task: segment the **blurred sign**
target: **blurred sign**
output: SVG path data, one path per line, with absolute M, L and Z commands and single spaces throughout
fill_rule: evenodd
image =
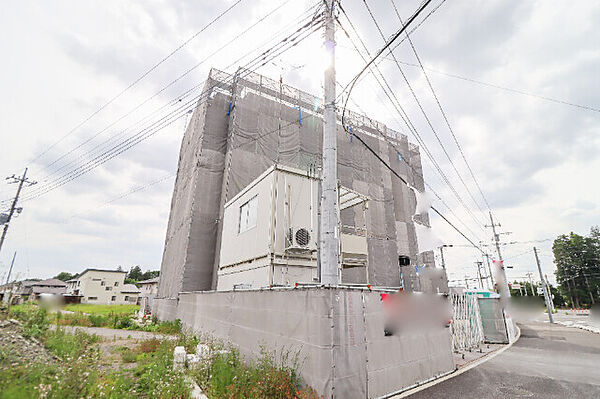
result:
M 520 290 L 522 288 L 521 284 L 517 283 L 513 283 L 512 285 L 511 283 L 511 288 L 514 289 Z

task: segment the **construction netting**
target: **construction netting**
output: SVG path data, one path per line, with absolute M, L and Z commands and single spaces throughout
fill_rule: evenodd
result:
M 224 204 L 275 163 L 302 169 L 314 173 L 321 165 L 323 102 L 320 98 L 247 70 L 240 70 L 233 76 L 213 69 L 205 86 L 210 95 L 200 103 L 194 114 L 183 139 L 163 259 L 159 297 L 176 297 L 179 291 L 207 290 L 216 288 L 216 273 L 219 263 L 220 238 Z M 385 162 L 414 187 L 424 191 L 419 148 L 408 143 L 407 137 L 388 128 L 383 124 L 352 112 L 347 112 L 348 131 L 344 130 L 338 120 L 337 138 L 338 146 L 338 176 L 340 184 L 370 198 L 366 222 L 361 209 L 349 209 L 340 213 L 341 225 L 354 230 L 367 226 L 369 259 L 369 284 L 392 287 L 402 286 L 398 255 L 408 256 L 415 262 L 422 262 L 427 258 L 419 257 L 413 217 L 415 206 L 415 195 L 357 140 L 355 135 L 359 135 Z M 366 283 L 364 270 L 357 268 L 343 271 L 343 283 Z M 428 219 L 426 214 L 417 217 Z

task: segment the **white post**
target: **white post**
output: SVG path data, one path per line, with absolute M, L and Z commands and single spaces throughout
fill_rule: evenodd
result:
M 335 25 L 333 14 L 335 0 L 326 0 L 326 7 L 325 38 L 324 45 L 328 55 L 329 61 L 324 72 L 324 109 L 322 171 L 321 223 L 320 228 L 321 284 L 335 285 L 339 283 L 338 271 L 339 253 L 338 213 L 339 203 L 337 181 L 337 152 L 336 129 L 336 107 L 335 100 L 336 96 L 335 75 Z

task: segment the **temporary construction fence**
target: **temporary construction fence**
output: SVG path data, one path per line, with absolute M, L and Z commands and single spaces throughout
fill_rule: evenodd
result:
M 362 288 L 313 286 L 293 288 L 277 288 L 261 290 L 186 292 L 180 294 L 178 299 L 155 299 L 153 313 L 161 319 L 180 319 L 184 327 L 229 343 L 238 349 L 245 359 L 256 358 L 265 347 L 270 351 L 283 350 L 300 355 L 301 364 L 299 372 L 305 382 L 326 398 L 363 399 L 387 397 L 456 370 L 452 352 L 450 332 L 439 325 L 417 329 L 401 329 L 386 334 L 386 324 L 389 319 L 389 313 L 381 294 L 393 291 Z
M 476 347 L 484 341 L 483 327 L 480 312 L 478 301 L 476 296 L 463 293 L 461 294 L 451 294 L 451 298 L 453 310 L 453 320 L 451 324 L 452 340 L 452 344 L 454 352 L 461 352 Z

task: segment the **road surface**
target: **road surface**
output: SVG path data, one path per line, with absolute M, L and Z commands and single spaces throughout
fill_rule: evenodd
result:
M 600 398 L 600 335 L 588 331 L 540 322 L 530 322 L 525 324 L 519 324 L 521 331 L 521 338 L 510 348 L 492 359 L 461 374 L 410 396 L 411 399 L 432 398 L 566 398 Z

